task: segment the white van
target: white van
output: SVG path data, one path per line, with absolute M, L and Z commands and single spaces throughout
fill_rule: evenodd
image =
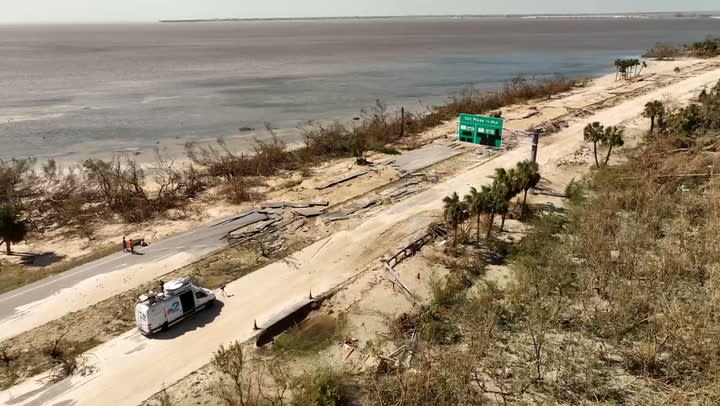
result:
M 176 280 L 170 281 L 163 284 L 163 292 L 157 293 L 152 291 L 141 296 L 135 308 L 136 322 L 139 330 L 144 336 L 149 336 L 158 331 L 164 331 L 172 325 L 178 323 L 190 315 L 203 308 L 211 306 L 215 299 L 214 293 L 209 290 L 193 285 L 188 277 Z

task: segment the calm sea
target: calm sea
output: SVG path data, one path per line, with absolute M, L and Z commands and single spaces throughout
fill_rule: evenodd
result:
M 206 141 L 226 136 L 241 144 L 264 132 L 239 132 L 239 128 L 264 128 L 263 123 L 270 122 L 288 140 L 297 139 L 298 129 L 310 121 L 352 118 L 378 98 L 395 107 L 402 105 L 419 111 L 467 88 L 490 89 L 515 76 L 586 76 L 612 70 L 612 61 L 619 57 L 635 57 L 659 41 L 685 42 L 720 34 L 720 19 L 621 19 L 399 18 L 395 19 L 108 25 L 0 25 L 0 159 L 29 156 L 72 159 L 114 151 L 140 151 L 144 157 L 156 146 L 176 151 L 187 141 Z

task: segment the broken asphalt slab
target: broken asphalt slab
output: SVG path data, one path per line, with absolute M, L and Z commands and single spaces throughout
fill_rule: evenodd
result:
M 340 184 L 356 178 L 364 175 L 370 172 L 370 170 L 361 170 L 363 171 L 356 172 L 338 179 L 333 180 L 329 182 L 316 187 L 317 190 L 321 190 L 329 188 L 338 184 Z
M 263 202 L 259 204 L 262 209 L 271 209 L 294 208 L 302 208 L 315 207 L 319 206 L 324 207 L 329 206 L 329 201 L 314 201 L 312 202 L 299 202 L 301 203 L 293 202 Z

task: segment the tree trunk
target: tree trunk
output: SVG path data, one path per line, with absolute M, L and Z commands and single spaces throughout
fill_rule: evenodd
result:
M 492 211 L 489 215 L 489 224 L 486 236 L 486 239 L 489 239 L 491 235 L 492 229 L 493 224 L 494 220 L 495 213 L 493 212 Z
M 524 189 L 524 195 L 522 205 L 523 207 L 527 205 L 526 204 L 527 194 L 529 189 Z
M 476 226 L 476 242 L 479 246 L 480 240 L 480 222 L 481 216 L 480 212 L 477 213 Z
M 12 252 L 11 249 L 11 242 L 9 241 L 5 241 L 6 249 L 6 253 L 9 257 L 10 256 Z
M 654 132 L 655 122 L 655 116 L 651 116 L 650 121 L 651 119 L 651 124 L 650 133 L 652 134 Z
M 611 144 L 606 157 L 605 159 L 604 166 L 607 166 L 610 158 L 613 147 L 613 145 Z
M 458 223 L 453 223 L 453 246 L 454 248 L 457 244 L 458 228 Z
M 504 228 L 504 226 L 508 212 L 504 212 L 502 215 L 501 219 L 500 232 L 503 232 Z
M 600 167 L 598 159 L 597 148 L 597 143 L 595 140 L 593 143 L 594 159 L 595 157 L 596 167 L 598 168 Z

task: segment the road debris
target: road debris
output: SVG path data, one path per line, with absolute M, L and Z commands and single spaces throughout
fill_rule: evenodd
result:
M 317 190 L 321 190 L 326 189 L 331 187 L 348 181 L 364 175 L 370 173 L 370 170 L 361 170 L 363 171 L 356 172 L 338 179 L 333 180 L 329 182 L 316 187 Z
M 291 202 L 263 202 L 259 204 L 262 209 L 273 209 L 296 208 L 300 208 L 319 207 L 317 206 L 326 207 L 329 205 L 329 201 L 315 201 L 311 202 L 303 203 Z
M 307 218 L 312 217 L 316 217 L 321 215 L 325 213 L 325 209 L 309 208 L 295 208 L 294 207 L 293 212 L 299 215 Z

